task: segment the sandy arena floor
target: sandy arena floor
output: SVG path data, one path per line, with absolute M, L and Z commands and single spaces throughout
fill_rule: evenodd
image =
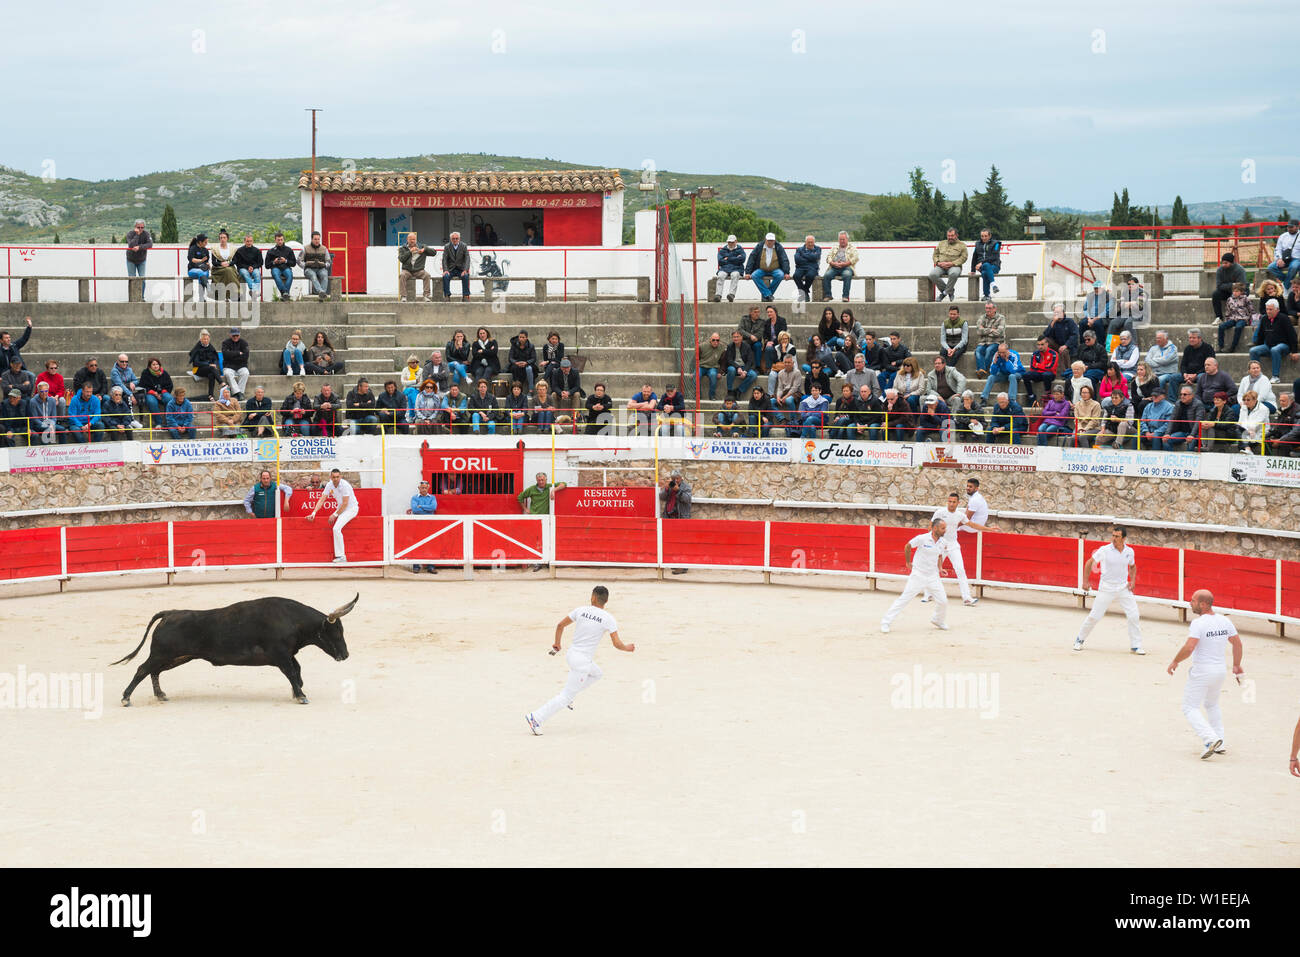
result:
M 779 586 L 612 580 L 610 606 L 634 655 L 605 646 L 598 658 L 606 677 L 532 737 L 522 716 L 558 691 L 566 675 L 563 658 L 546 655 L 555 621 L 586 599 L 594 579 L 462 582 L 442 580 L 320 581 L 141 588 L 0 600 L 0 672 L 103 672 L 103 717 L 61 710 L 0 710 L 7 769 L 0 783 L 0 865 L 1300 865 L 1293 815 L 1300 782 L 1287 776 L 1287 753 L 1300 702 L 1300 647 L 1241 621 L 1255 701 L 1229 679 L 1223 695 L 1229 754 L 1205 761 L 1179 710 L 1186 664 L 1173 679 L 1163 672 L 1185 632 L 1172 615 L 1143 607 L 1148 657 L 1129 655 L 1122 616 L 1108 616 L 1080 655 L 1069 648 L 1082 613 L 1051 598 L 1002 593 L 969 610 L 953 603 L 947 634 L 928 626 L 929 606 L 914 604 L 884 637 L 876 624 L 895 593 Z M 128 710 L 117 703 L 135 665 L 105 666 L 133 649 L 156 609 L 213 606 L 278 592 L 328 611 L 357 590 L 362 599 L 345 623 L 351 658 L 339 664 L 314 647 L 299 655 L 310 706 L 297 705 L 278 670 L 186 664 L 161 677 L 170 702 L 156 702 L 146 679 Z M 996 696 L 982 708 L 897 708 L 918 668 L 921 675 L 975 673 Z

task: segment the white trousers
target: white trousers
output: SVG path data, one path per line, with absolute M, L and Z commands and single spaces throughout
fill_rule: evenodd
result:
M 924 591 L 932 595 L 936 606 L 931 621 L 938 624 L 946 623 L 947 599 L 941 580 L 937 574 L 923 575 L 913 572 L 906 580 L 903 592 L 891 605 L 881 620 L 886 626 L 893 622 L 912 599 Z
M 234 395 L 244 393 L 250 376 L 250 372 L 248 368 L 244 367 L 239 369 L 227 368 L 223 371 L 222 375 L 225 382 L 230 389 L 233 397 Z
M 343 534 L 344 527 L 357 516 L 359 510 L 354 507 L 338 515 L 333 524 L 333 534 L 334 554 L 336 558 L 346 558 Z
M 964 565 L 964 558 L 959 548 L 954 548 L 950 554 L 950 559 L 963 601 L 968 601 L 973 598 Z M 927 585 L 923 597 L 933 597 L 933 593 Z
M 1118 589 L 1099 589 L 1096 595 L 1093 608 L 1081 626 L 1078 637 L 1086 639 L 1097 623 L 1101 619 L 1112 602 L 1118 601 L 1120 607 L 1126 616 L 1131 648 L 1141 647 L 1142 640 L 1140 629 L 1137 603 L 1131 591 L 1125 587 Z
M 717 274 L 717 281 L 714 293 L 718 296 L 730 295 L 734 296 L 736 293 L 740 277 L 742 273 L 738 271 L 729 272 L 720 270 Z M 724 285 L 728 280 L 730 284 L 729 292 L 724 292 Z
M 1221 689 L 1226 677 L 1226 672 L 1220 668 L 1203 672 L 1191 671 L 1184 692 L 1182 710 L 1192 728 L 1206 747 L 1224 737 L 1220 699 Z
M 602 677 L 603 673 L 590 656 L 571 648 L 566 655 L 566 661 L 570 670 L 565 684 L 560 693 L 553 697 L 531 713 L 540 725 L 560 710 L 572 703 L 578 693 L 589 688 Z

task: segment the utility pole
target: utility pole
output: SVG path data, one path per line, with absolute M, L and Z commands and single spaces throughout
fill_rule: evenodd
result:
M 311 174 L 310 183 L 311 195 L 310 230 L 304 238 L 309 241 L 311 232 L 315 232 L 316 220 L 316 196 L 317 192 L 316 179 L 316 138 L 317 130 L 316 115 L 322 108 L 306 108 L 311 114 L 312 129 L 311 134 Z

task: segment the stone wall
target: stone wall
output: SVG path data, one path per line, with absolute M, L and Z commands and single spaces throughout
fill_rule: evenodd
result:
M 1224 483 L 1026 472 L 966 472 L 926 468 L 885 468 L 718 462 L 688 462 L 679 464 L 696 498 L 773 499 L 813 502 L 942 505 L 950 491 L 964 492 L 967 474 L 977 476 L 1000 530 L 1033 535 L 1102 538 L 1107 530 L 1101 523 L 1081 521 L 998 519 L 998 510 L 1168 520 L 1167 528 L 1136 527 L 1129 533 L 1133 543 L 1296 560 L 1300 555 L 1300 539 L 1188 531 L 1184 524 L 1216 524 L 1291 530 L 1300 529 L 1300 497 L 1294 489 L 1232 485 Z M 925 524 L 922 512 L 884 509 L 828 509 L 708 504 L 695 506 L 692 516 L 698 518 L 902 525 Z M 608 485 L 646 485 L 652 481 L 651 473 L 608 468 Z M 582 484 L 601 485 L 602 469 L 580 469 Z M 660 461 L 661 475 L 677 465 Z M 654 463 L 628 462 L 631 467 Z
M 134 464 L 96 469 L 63 469 L 37 473 L 0 473 L 0 511 L 140 503 L 241 500 L 256 481 L 263 466 L 255 463 L 157 467 Z M 111 522 L 136 522 L 236 518 L 244 516 L 243 506 L 194 506 L 157 509 L 130 509 L 111 513 Z M 82 513 L 78 514 L 0 518 L 0 529 L 104 523 L 104 514 Z M 306 474 L 294 474 L 286 484 L 305 486 Z M 318 463 L 294 463 L 295 468 L 315 467 Z M 351 482 L 359 481 L 355 474 L 344 474 Z

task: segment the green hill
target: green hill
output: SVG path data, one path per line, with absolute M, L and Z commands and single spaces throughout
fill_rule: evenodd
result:
M 69 179 L 46 182 L 39 177 L 0 166 L 0 242 L 51 242 L 58 231 L 62 242 L 109 242 L 114 234 L 120 239 L 138 216 L 156 229 L 166 203 L 174 207 L 182 241 L 200 230 L 212 233 L 224 226 L 233 233 L 251 230 L 262 234 L 274 228 L 299 229 L 300 204 L 296 183 L 301 170 L 310 166 L 310 158 L 233 160 L 190 169 L 152 173 L 120 180 L 91 181 Z M 711 176 L 663 171 L 657 176 L 661 187 L 713 185 L 724 201 L 745 205 L 766 218 L 775 219 L 791 238 L 810 231 L 824 237 L 858 224 L 871 197 L 865 194 L 751 176 Z M 602 164 L 576 164 L 541 158 L 505 157 L 487 154 L 443 154 L 406 157 L 354 159 L 358 169 L 514 170 L 596 168 Z M 621 170 L 625 183 L 625 226 L 630 228 L 635 211 L 653 206 L 655 193 L 639 192 L 640 170 Z M 344 162 L 340 157 L 318 157 L 318 168 L 339 169 Z

